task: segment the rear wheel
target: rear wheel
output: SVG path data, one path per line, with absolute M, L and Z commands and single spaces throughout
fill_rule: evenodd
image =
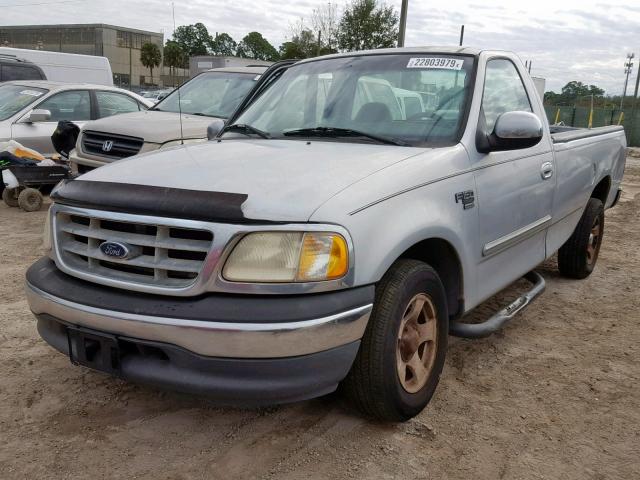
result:
M 20 207 L 24 210 L 28 212 L 36 211 L 41 209 L 43 202 L 43 197 L 40 191 L 36 189 L 32 188 L 26 188 L 19 193 L 18 198 L 18 203 Z
M 18 193 L 16 189 L 5 188 L 2 192 L 2 199 L 8 207 L 18 207 Z
M 603 203 L 599 200 L 591 197 L 577 226 L 572 235 L 560 249 L 558 253 L 558 267 L 561 274 L 570 278 L 583 279 L 590 275 L 594 269 L 597 261 L 603 237 L 605 220 Z
M 429 402 L 436 388 L 445 360 L 448 335 L 448 316 L 444 289 L 436 271 L 423 262 L 403 258 L 395 263 L 377 286 L 375 304 L 356 359 L 349 374 L 345 380 L 345 390 L 357 407 L 366 414 L 385 421 L 404 421 L 418 414 Z

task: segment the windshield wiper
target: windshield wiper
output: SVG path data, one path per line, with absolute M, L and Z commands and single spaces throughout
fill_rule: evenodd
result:
M 220 134 L 231 131 L 236 131 L 247 135 L 251 134 L 255 134 L 265 139 L 270 139 L 271 135 L 270 134 L 250 125 L 246 124 L 233 124 L 225 126 L 222 130 Z
M 346 137 L 363 137 L 385 144 L 401 146 L 411 146 L 408 143 L 398 139 L 380 136 L 352 129 L 331 127 L 312 127 L 310 128 L 304 128 L 285 131 L 283 133 L 284 136 L 314 136 L 331 138 Z
M 215 118 L 226 119 L 226 117 L 220 115 L 212 114 L 208 114 L 200 112 L 192 112 L 194 113 L 182 112 L 189 115 L 200 116 L 212 117 Z

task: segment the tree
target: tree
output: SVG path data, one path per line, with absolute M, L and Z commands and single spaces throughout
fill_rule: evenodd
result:
M 316 36 L 318 31 L 320 32 L 322 47 L 328 53 L 332 53 L 336 52 L 339 23 L 337 9 L 337 4 L 329 2 L 313 10 L 311 18 L 312 30 Z
M 304 28 L 302 31 L 292 36 L 291 40 L 282 44 L 280 48 L 280 58 L 285 59 L 302 59 L 316 56 L 318 52 L 318 48 L 317 39 L 312 31 Z
M 210 48 L 211 52 L 215 55 L 232 56 L 236 55 L 238 45 L 230 35 L 226 33 L 221 33 L 215 37 L 210 44 Z
M 352 0 L 351 4 L 346 7 L 339 24 L 338 45 L 341 50 L 348 51 L 395 47 L 398 35 L 398 16 L 393 7 L 382 4 L 379 7 L 376 0 Z
M 153 68 L 159 66 L 162 60 L 162 54 L 159 47 L 154 43 L 148 42 L 143 44 L 141 48 L 140 59 L 142 65 L 150 69 L 151 80 L 151 84 L 153 84 Z
M 600 97 L 606 94 L 604 90 L 594 85 L 587 85 L 579 81 L 570 81 L 561 90 L 560 94 L 550 91 L 546 92 L 544 96 L 545 103 L 554 105 L 563 104 L 574 104 L 579 101 L 585 101 L 592 95 L 595 97 Z
M 581 82 L 577 81 L 571 81 L 565 85 L 562 89 L 561 94 L 565 99 L 570 100 L 574 100 L 579 97 L 594 95 L 595 96 L 600 96 L 604 94 L 604 90 L 594 85 L 586 85 Z
M 193 25 L 181 26 L 176 29 L 173 36 L 173 40 L 176 41 L 187 56 L 208 55 L 208 47 L 213 41 L 205 25 L 201 23 L 197 23 Z
M 275 61 L 279 59 L 278 51 L 258 32 L 251 32 L 245 36 L 239 44 L 237 50 L 237 55 L 240 57 L 268 61 Z
M 306 27 L 303 19 L 301 19 L 290 25 L 290 35 L 291 40 L 284 42 L 280 47 L 280 58 L 285 59 L 301 59 L 313 57 L 330 53 L 336 53 L 336 50 L 332 48 L 327 40 L 323 35 L 321 30 L 313 31 Z M 320 43 L 318 40 L 318 33 L 320 33 Z
M 175 68 L 187 68 L 187 60 L 186 56 L 180 46 L 176 41 L 171 40 L 167 40 L 164 49 L 164 64 L 169 67 L 172 78 L 172 83 L 176 84 L 173 78 L 175 73 Z

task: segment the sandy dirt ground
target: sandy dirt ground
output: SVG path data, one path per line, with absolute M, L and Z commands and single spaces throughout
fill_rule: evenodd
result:
M 360 416 L 337 394 L 304 403 L 257 410 L 217 408 L 204 399 L 133 385 L 70 364 L 67 358 L 48 347 L 38 336 L 23 294 L 23 274 L 28 265 L 41 255 L 41 233 L 45 212 L 27 213 L 0 205 L 0 475 L 2 479 L 348 479 L 640 479 L 640 157 L 628 159 L 622 203 L 607 212 L 605 239 L 596 272 L 586 281 L 569 281 L 558 276 L 554 258 L 539 268 L 547 281 L 547 292 L 499 334 L 487 339 L 471 341 L 452 338 L 444 373 L 433 401 L 420 416 L 404 424 L 378 424 Z M 495 308 L 508 291 L 489 301 L 482 309 Z

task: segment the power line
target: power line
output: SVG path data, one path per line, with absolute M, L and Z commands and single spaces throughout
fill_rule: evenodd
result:
M 47 2 L 28 3 L 9 5 L 0 5 L 0 8 L 12 8 L 16 7 L 37 6 L 54 5 L 58 4 L 73 3 L 83 2 L 85 0 L 57 0 L 59 1 Z

